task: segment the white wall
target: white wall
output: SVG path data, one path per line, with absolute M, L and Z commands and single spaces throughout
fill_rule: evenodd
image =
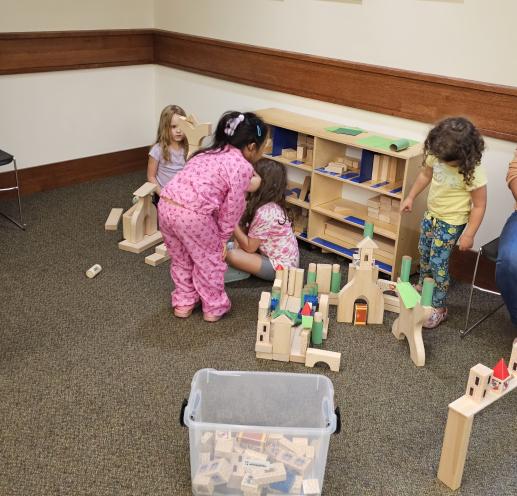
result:
M 89 156 L 147 145 L 152 141 L 154 133 L 155 83 L 155 71 L 152 65 L 86 70 L 63 71 L 5 76 L 0 76 L 0 146 L 17 156 L 18 165 L 22 168 Z M 154 0 L 0 0 L 0 32 L 142 28 L 153 27 Z
M 517 86 L 517 58 L 514 53 L 517 42 L 517 30 L 514 23 L 517 18 L 517 2 L 513 0 L 360 0 L 329 1 L 325 0 L 155 0 L 155 27 L 179 32 L 328 57 L 436 74 Z
M 0 147 L 15 155 L 21 168 L 33 166 L 149 145 L 154 138 L 155 128 L 154 116 L 155 100 L 155 71 L 152 65 L 126 67 L 52 72 L 45 73 L 5 76 L 0 77 L 0 107 L 2 115 L 0 122 Z
M 154 0 L 0 0 L 0 32 L 45 31 L 78 30 L 112 29 L 149 28 L 153 26 Z
M 165 105 L 172 103 L 180 105 L 189 113 L 194 113 L 200 121 L 216 123 L 223 112 L 229 110 L 251 111 L 271 107 L 276 107 L 327 120 L 339 124 L 355 126 L 390 135 L 410 138 L 423 141 L 430 127 L 421 123 L 308 99 L 219 80 L 186 72 L 163 67 L 156 67 L 156 117 Z M 486 137 L 486 150 L 483 161 L 488 170 L 489 180 L 487 214 L 476 239 L 476 247 L 498 236 L 506 218 L 513 209 L 513 198 L 505 183 L 505 177 L 508 163 L 513 154 L 515 144 Z

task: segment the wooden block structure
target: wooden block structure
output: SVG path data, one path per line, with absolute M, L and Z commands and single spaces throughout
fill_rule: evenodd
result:
M 203 139 L 211 134 L 211 123 L 204 123 L 200 124 L 194 115 L 190 115 L 187 117 L 179 116 L 179 126 L 185 135 L 189 146 L 189 150 L 188 155 L 190 156 L 201 147 Z
M 409 282 L 409 276 L 411 268 L 411 257 L 405 256 L 402 262 L 402 270 L 399 282 L 397 284 L 397 290 L 399 295 L 400 307 L 400 313 L 398 318 L 394 322 L 392 326 L 392 332 L 395 337 L 400 340 L 406 338 L 408 342 L 410 350 L 410 356 L 415 365 L 421 367 L 425 365 L 425 349 L 422 336 L 422 325 L 431 314 L 433 310 L 432 305 L 432 298 L 434 286 L 434 280 L 430 278 L 425 278 L 421 297 Z
M 335 264 L 333 273 L 333 266 L 329 264 L 316 264 L 310 263 L 307 274 L 307 285 L 303 284 L 305 270 L 296 268 L 285 269 L 278 266 L 276 276 L 271 293 L 263 292 L 259 303 L 255 349 L 257 358 L 285 361 L 291 361 L 305 364 L 307 359 L 307 351 L 312 341 L 315 346 L 320 346 L 328 334 L 329 316 L 329 295 L 332 288 L 333 277 L 335 272 L 341 274 L 339 265 Z M 336 368 L 336 355 L 330 355 L 329 366 Z M 319 292 L 318 279 L 323 291 Z M 340 279 L 335 284 L 339 287 Z
M 158 243 L 162 240 L 162 236 L 157 227 L 157 215 L 156 208 L 152 202 L 152 194 L 156 188 L 156 184 L 147 182 L 132 194 L 139 199 L 132 207 L 123 214 L 123 235 L 125 239 L 118 244 L 119 248 L 125 251 L 129 251 L 135 253 L 140 253 Z
M 378 269 L 375 265 L 375 260 L 373 255 L 378 246 L 371 238 L 373 235 L 373 225 L 369 223 L 365 223 L 365 237 L 357 244 L 358 252 L 358 257 L 349 265 L 354 267 L 354 273 L 353 278 L 339 291 L 338 300 L 337 322 L 353 323 L 354 317 L 355 303 L 359 300 L 365 300 L 368 306 L 367 311 L 367 324 L 382 324 L 384 313 L 384 300 L 382 291 L 377 283 L 378 277 Z
M 375 154 L 373 159 L 372 178 L 372 182 L 384 182 L 393 183 L 397 180 L 397 175 L 398 159 L 395 157 L 384 155 L 379 154 Z
M 400 218 L 400 201 L 401 200 L 384 195 L 378 195 L 368 199 L 367 204 L 369 217 L 375 219 L 379 219 L 381 222 L 398 225 Z
M 105 230 L 110 230 L 115 231 L 118 229 L 118 225 L 122 216 L 123 212 L 123 208 L 112 208 L 108 217 L 105 223 Z
M 466 390 L 466 394 L 448 405 L 448 415 L 437 476 L 439 480 L 453 490 L 458 489 L 461 485 L 474 417 L 485 408 L 513 390 L 517 387 L 517 340 L 514 340 L 511 353 L 509 369 L 502 358 L 497 364 L 493 370 L 481 364 L 475 366 L 471 368 Z
M 163 243 L 155 247 L 155 253 L 148 255 L 145 259 L 145 263 L 152 266 L 157 266 L 166 261 L 170 260 L 170 256 L 168 253 L 164 243 Z
M 297 160 L 297 150 L 290 148 L 284 148 L 286 149 L 282 149 L 282 151 L 281 156 L 287 160 L 292 161 Z

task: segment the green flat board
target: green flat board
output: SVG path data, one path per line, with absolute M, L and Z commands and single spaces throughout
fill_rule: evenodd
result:
M 401 151 L 413 145 L 418 143 L 418 141 L 406 139 L 407 145 L 405 148 L 400 148 L 402 140 L 400 139 L 392 139 L 386 138 L 379 136 L 370 136 L 358 140 L 357 143 L 362 145 L 367 146 L 374 148 L 378 148 L 391 151 Z M 392 148 L 392 145 L 397 145 L 396 149 Z
M 350 127 L 332 126 L 333 127 L 328 127 L 324 129 L 326 130 L 335 133 L 340 134 L 344 134 L 354 136 L 358 135 L 364 132 L 366 132 L 365 131 L 359 128 Z
M 404 306 L 408 309 L 412 309 L 418 304 L 419 304 L 421 299 L 420 295 L 412 285 L 408 282 L 399 282 L 396 286 L 399 294 L 403 302 Z

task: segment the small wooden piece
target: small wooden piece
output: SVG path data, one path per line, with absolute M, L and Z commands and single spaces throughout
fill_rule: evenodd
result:
M 299 200 L 303 201 L 307 201 L 306 200 L 309 190 L 311 181 L 311 177 L 309 176 L 305 176 L 304 180 L 299 197 Z
M 123 208 L 112 208 L 108 217 L 105 223 L 105 230 L 108 230 L 115 231 L 118 229 L 118 225 L 122 216 L 123 210 Z
M 338 372 L 340 367 L 341 353 L 324 350 L 313 348 L 308 348 L 306 354 L 306 358 L 305 365 L 308 367 L 314 367 L 315 364 L 319 362 L 323 362 L 329 365 L 330 369 L 333 371 Z
M 102 268 L 99 264 L 95 264 L 86 271 L 86 276 L 89 278 L 93 278 L 101 272 Z
M 318 479 L 307 479 L 303 481 L 303 492 L 304 496 L 320 496 L 321 492 Z
M 207 136 L 211 134 L 211 123 L 204 123 L 200 124 L 194 115 L 190 115 L 187 117 L 179 116 L 179 126 L 185 135 L 189 145 L 189 157 L 201 147 L 203 139 Z
M 318 285 L 318 293 L 328 294 L 330 292 L 330 288 L 332 269 L 332 264 L 317 264 L 316 275 L 316 282 Z

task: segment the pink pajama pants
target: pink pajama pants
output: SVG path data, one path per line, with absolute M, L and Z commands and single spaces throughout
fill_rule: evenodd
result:
M 210 315 L 219 316 L 229 311 L 231 304 L 224 287 L 224 276 L 227 266 L 222 257 L 223 249 L 223 244 L 220 238 L 217 224 L 213 216 L 200 214 L 194 211 L 171 204 L 165 201 L 160 201 L 158 205 L 158 214 L 160 229 L 171 260 L 170 270 L 175 289 L 171 294 L 173 307 L 181 307 L 194 305 L 201 300 L 203 312 Z

